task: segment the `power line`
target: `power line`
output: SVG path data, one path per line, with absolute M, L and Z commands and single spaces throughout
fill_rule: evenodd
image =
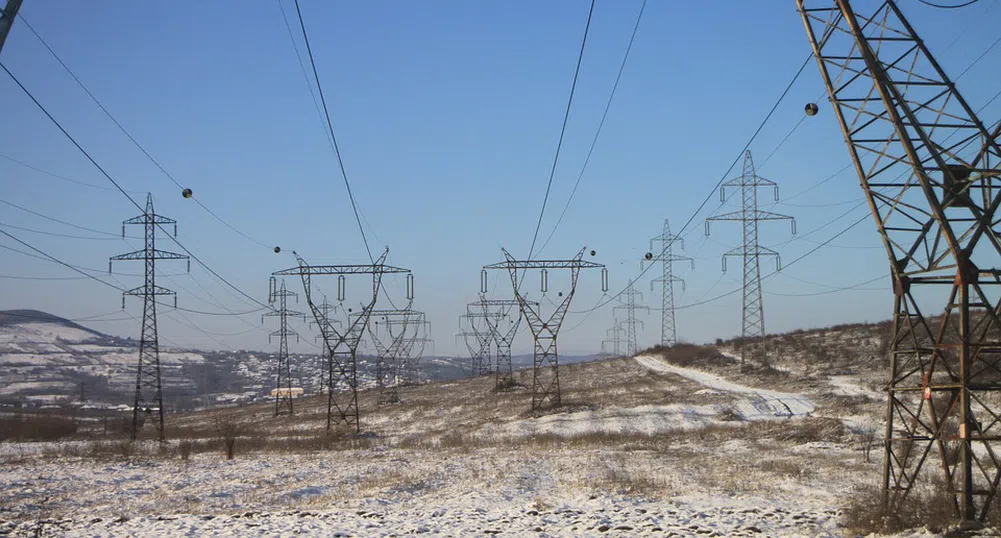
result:
M 111 240 L 115 240 L 118 238 L 112 237 L 105 237 L 83 236 L 74 235 L 51 232 L 24 227 L 14 225 L 0 222 L 0 227 L 10 228 L 37 234 L 79 240 L 100 240 L 104 241 Z
M 6 159 L 25 168 L 68 182 L 96 189 L 108 191 L 113 191 L 115 188 L 91 184 L 91 183 L 81 181 L 57 174 L 50 172 L 34 166 L 5 154 L 0 153 L 0 158 Z
M 555 225 L 547 238 L 539 250 L 544 250 L 553 237 L 564 217 L 577 191 L 586 170 L 608 114 L 630 53 L 648 0 L 643 0 L 627 46 L 602 116 L 582 166 L 580 173 Z
M 77 84 L 99 108 L 132 143 L 138 149 L 147 157 L 149 161 L 167 177 L 178 188 L 183 190 L 185 187 L 179 183 L 173 175 L 165 169 L 127 129 L 123 126 L 88 88 L 23 16 L 19 14 L 20 19 L 31 32 Z M 194 198 L 195 202 L 203 209 L 223 224 L 241 236 L 259 245 L 267 248 L 271 247 L 251 237 L 235 227 L 221 217 L 201 202 L 198 198 Z
M 146 209 L 134 200 L 127 191 L 101 166 L 51 114 L 4 64 L 0 61 L 0 66 L 8 75 L 50 120 L 91 163 L 142 213 Z M 200 265 L 225 284 L 253 302 L 265 308 L 269 307 L 238 288 L 220 275 L 195 255 L 176 238 L 168 234 L 169 238 L 181 249 Z
M 792 78 L 764 118 L 726 171 L 695 211 L 676 235 L 682 235 L 692 222 L 701 212 L 717 190 L 731 172 L 772 116 L 807 66 L 813 58 L 812 52 L 802 64 Z M 573 312 L 575 314 L 589 314 L 603 307 L 620 296 L 627 289 L 626 288 L 611 296 L 605 296 L 591 309 Z M 632 280 L 638 280 L 655 265 L 649 264 Z
M 374 259 L 362 223 L 356 201 L 353 194 L 336 138 L 325 98 L 304 22 L 298 0 L 295 0 L 296 11 L 306 47 L 323 110 L 330 137 L 347 192 L 362 239 L 370 260 L 374 263 Z
M 86 227 L 58 219 L 35 211 L 13 203 L 6 200 L 0 199 L 0 203 L 7 205 L 14 208 L 41 218 L 67 226 L 82 230 L 107 236 L 111 238 L 121 238 L 118 234 Z
M 580 48 L 572 84 L 566 108 L 560 135 L 553 162 L 537 224 L 534 234 L 528 257 L 527 259 L 531 260 L 541 226 L 551 189 L 566 129 L 578 79 L 579 74 L 593 13 L 596 0 L 592 0 L 590 6 L 584 33 Z
M 927 0 L 918 0 L 923 4 L 933 7 L 943 9 L 954 9 L 966 7 L 978 2 L 980 0 L 969 0 L 965 3 L 954 5 L 946 5 L 934 3 Z

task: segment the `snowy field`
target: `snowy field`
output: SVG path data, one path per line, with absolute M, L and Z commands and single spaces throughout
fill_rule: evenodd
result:
M 298 534 L 332 536 L 729 536 L 843 537 L 842 512 L 859 487 L 879 483 L 879 455 L 867 461 L 852 425 L 877 419 L 885 404 L 879 395 L 847 375 L 814 378 L 808 390 L 790 391 L 791 381 L 764 384 L 752 376 L 731 376 L 726 366 L 703 369 L 672 364 L 655 355 L 567 366 L 560 370 L 566 408 L 543 416 L 528 415 L 529 391 L 492 392 L 493 380 L 485 377 L 402 389 L 400 405 L 378 406 L 374 389 L 360 394 L 363 436 L 336 438 L 323 448 L 309 442 L 322 439 L 326 398 L 297 399 L 295 417 L 272 418 L 268 404 L 170 416 L 170 443 L 161 450 L 153 441 L 143 441 L 128 455 L 120 439 L 99 437 L 52 443 L 0 444 L 0 535 L 23 536 L 289 536 Z M 239 424 L 235 460 L 226 460 L 221 450 L 220 426 Z M 190 459 L 181 459 L 180 438 L 192 439 Z M 919 529 L 896 537 L 935 536 Z M 531 377 L 520 371 L 517 380 L 530 383 Z M 845 397 L 854 398 L 851 408 L 840 404 Z

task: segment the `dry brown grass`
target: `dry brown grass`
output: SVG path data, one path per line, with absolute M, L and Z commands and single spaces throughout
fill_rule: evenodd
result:
M 953 498 L 940 483 L 928 491 L 911 491 L 907 501 L 898 506 L 887 509 L 882 502 L 882 488 L 870 485 L 857 487 L 848 499 L 842 514 L 842 524 L 852 535 L 873 533 L 890 534 L 925 526 L 932 532 L 939 533 L 944 532 L 957 521 Z

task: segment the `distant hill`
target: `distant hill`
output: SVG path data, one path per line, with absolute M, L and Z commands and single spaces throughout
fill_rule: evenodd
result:
M 15 325 L 31 323 L 45 323 L 56 324 L 80 330 L 91 333 L 96 336 L 106 338 L 109 336 L 61 317 L 41 311 L 29 309 L 17 309 L 11 310 L 0 311 L 0 326 Z

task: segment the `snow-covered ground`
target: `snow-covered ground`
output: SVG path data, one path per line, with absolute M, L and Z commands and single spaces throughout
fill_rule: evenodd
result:
M 847 411 L 830 403 L 853 386 L 853 377 L 816 379 L 800 393 L 761 388 L 760 378 L 675 366 L 655 356 L 642 356 L 560 367 L 565 407 L 537 417 L 527 413 L 531 395 L 525 388 L 496 394 L 489 376 L 401 389 L 402 404 L 377 406 L 377 390 L 359 394 L 363 435 L 334 442 L 331 447 L 254 448 L 253 441 L 321 437 L 327 397 L 296 399 L 296 417 L 272 418 L 270 404 L 167 416 L 171 443 L 159 452 L 154 442 L 126 458 L 120 440 L 0 444 L 0 536 L 287 536 L 296 535 L 383 537 L 422 534 L 433 536 L 771 536 L 842 537 L 841 509 L 859 487 L 879 482 L 879 458 L 867 463 L 854 434 L 843 426 Z M 234 461 L 223 458 L 217 428 L 230 423 L 244 425 Z M 882 411 L 880 400 L 863 398 L 851 411 L 859 422 Z M 179 457 L 178 435 L 194 437 L 198 446 L 187 462 Z M 530 372 L 521 371 L 515 380 L 530 385 Z M 934 536 L 922 531 L 899 536 Z
M 436 536 L 530 535 L 541 536 L 746 536 L 837 536 L 837 510 L 822 500 L 796 499 L 794 495 L 737 494 L 697 483 L 701 474 L 688 472 L 680 459 L 667 466 L 643 454 L 637 458 L 670 494 L 635 495 L 616 491 L 608 476 L 631 471 L 621 458 L 597 451 L 563 449 L 543 452 L 488 450 L 467 454 L 454 450 L 436 451 L 340 452 L 318 455 L 270 455 L 226 461 L 214 453 L 184 463 L 177 460 L 104 463 L 69 461 L 36 462 L 3 469 L 7 503 L 0 510 L 0 519 L 13 509 L 40 516 L 27 521 L 0 523 L 0 531 L 30 537 L 38 528 L 52 536 L 272 536 L 302 533 L 332 536 L 395 536 L 414 533 Z
M 807 416 L 815 410 L 815 406 L 809 398 L 803 394 L 789 393 L 750 387 L 732 382 L 713 374 L 690 368 L 679 367 L 668 363 L 659 357 L 648 355 L 635 356 L 636 361 L 649 369 L 663 373 L 672 373 L 692 380 L 712 389 L 742 396 L 739 401 L 738 407 L 741 414 L 745 419 L 751 420 L 780 417 Z

